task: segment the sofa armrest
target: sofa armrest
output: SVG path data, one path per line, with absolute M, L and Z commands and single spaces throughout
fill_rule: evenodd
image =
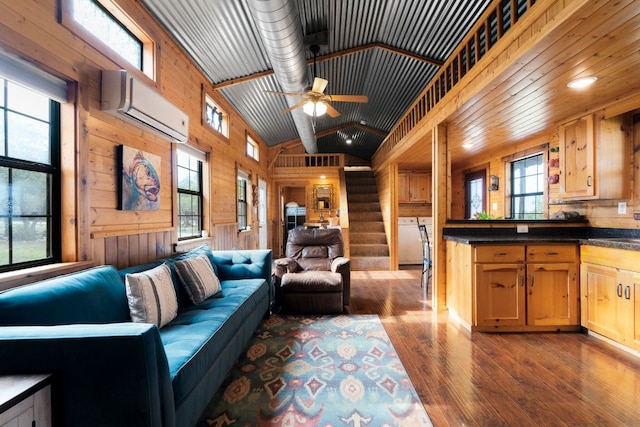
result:
M 173 426 L 175 422 L 174 400 L 167 360 L 156 325 L 129 322 L 112 324 L 83 324 L 52 326 L 22 326 L 0 327 L 0 374 L 36 373 L 53 373 L 54 417 L 61 426 Z
M 343 301 L 344 305 L 350 305 L 350 259 L 343 257 L 337 257 L 333 259 L 331 266 L 331 271 L 339 273 L 342 275 L 343 283 Z

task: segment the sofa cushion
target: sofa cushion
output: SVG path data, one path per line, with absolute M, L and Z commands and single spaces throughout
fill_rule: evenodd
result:
M 142 323 L 152 323 L 161 328 L 176 317 L 178 308 L 178 304 L 169 266 L 163 263 L 155 268 L 138 273 L 128 274 L 125 277 L 126 292 L 132 321 Z
M 227 351 L 230 344 L 238 347 L 230 353 L 238 355 L 255 329 L 255 324 L 247 327 L 245 322 L 257 312 L 264 313 L 269 296 L 269 287 L 264 279 L 243 279 L 237 280 L 221 281 L 224 298 L 210 298 L 198 305 L 193 305 L 182 310 L 172 322 L 159 331 L 165 348 L 171 376 L 175 400 L 177 405 L 188 396 L 205 375 L 208 369 L 216 363 L 218 358 Z
M 185 288 L 190 299 L 193 304 L 199 304 L 206 299 L 216 294 L 220 293 L 221 289 L 220 281 L 215 274 L 211 263 L 206 254 L 203 253 L 195 257 L 178 260 L 174 263 L 178 277 Z
M 112 266 L 100 266 L 8 290 L 0 293 L 0 325 L 13 326 L 59 325 L 81 323 L 106 323 L 129 322 L 130 320 L 124 283 L 119 278 L 117 270 Z

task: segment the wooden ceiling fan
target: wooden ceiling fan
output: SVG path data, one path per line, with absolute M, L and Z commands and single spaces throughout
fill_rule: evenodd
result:
M 302 98 L 302 100 L 293 106 L 282 111 L 282 113 L 287 113 L 298 108 L 303 108 L 306 114 L 314 117 L 322 115 L 326 113 L 333 118 L 340 116 L 340 112 L 330 105 L 331 102 L 342 102 L 365 103 L 369 101 L 367 95 L 328 95 L 323 92 L 328 84 L 327 80 L 316 76 L 316 57 L 321 48 L 317 45 L 311 45 L 310 49 L 314 56 L 314 80 L 311 90 L 301 94 L 295 93 L 272 91 L 265 91 L 269 93 Z

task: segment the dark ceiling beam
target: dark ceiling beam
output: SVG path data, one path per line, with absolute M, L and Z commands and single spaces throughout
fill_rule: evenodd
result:
M 437 66 L 439 67 L 443 65 L 443 61 L 413 53 L 406 50 L 397 48 L 381 43 L 372 43 L 361 46 L 317 57 L 315 61 L 321 62 L 361 52 L 372 49 L 379 49 L 388 51 L 400 55 Z M 220 83 L 213 85 L 213 89 L 217 90 L 265 77 L 274 74 L 273 69 L 264 71 L 241 77 L 224 81 Z M 307 60 L 308 65 L 313 64 L 313 58 Z

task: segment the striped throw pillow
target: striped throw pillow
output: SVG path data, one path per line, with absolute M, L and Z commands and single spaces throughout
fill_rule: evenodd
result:
M 164 263 L 154 268 L 139 273 L 127 274 L 125 278 L 126 292 L 132 321 L 142 323 L 152 323 L 160 327 L 164 326 L 176 317 L 178 308 L 177 299 L 171 276 L 171 272 L 168 266 Z
M 221 284 L 213 269 L 211 262 L 206 254 L 203 254 L 174 262 L 178 277 L 184 286 L 193 304 L 199 304 L 206 299 L 221 291 Z

